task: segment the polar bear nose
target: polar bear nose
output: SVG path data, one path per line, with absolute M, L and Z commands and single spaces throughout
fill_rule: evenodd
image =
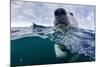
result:
M 59 17 L 63 15 L 66 15 L 66 13 L 65 9 L 61 8 L 59 8 L 55 10 L 54 15 Z

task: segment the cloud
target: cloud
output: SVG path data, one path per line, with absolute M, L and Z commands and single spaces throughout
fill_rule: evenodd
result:
M 18 24 L 16 23 L 20 24 L 18 23 L 26 23 L 24 24 L 28 23 L 30 24 L 34 23 L 42 25 L 53 26 L 53 22 L 54 18 L 53 14 L 55 9 L 59 7 L 61 7 L 65 9 L 67 10 L 65 11 L 72 12 L 73 12 L 77 21 L 78 21 L 79 27 L 89 29 L 93 29 L 94 31 L 94 26 L 95 22 L 94 19 L 95 21 L 94 16 L 95 18 L 94 12 L 95 8 L 94 6 L 86 5 L 75 5 L 59 4 L 49 3 L 33 2 L 28 2 L 16 1 L 12 1 L 11 4 L 11 18 L 12 24 L 14 23 Z

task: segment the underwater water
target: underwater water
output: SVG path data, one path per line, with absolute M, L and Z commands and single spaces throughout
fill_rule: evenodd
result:
M 32 65 L 49 64 L 64 63 L 81 62 L 91 61 L 95 61 L 95 32 L 91 30 L 89 30 L 74 28 L 73 27 L 68 29 L 70 30 L 66 32 L 69 32 L 67 33 L 64 35 L 63 35 L 59 32 L 48 33 L 48 35 L 46 32 L 46 35 L 42 35 L 38 36 L 30 36 L 14 39 L 11 40 L 11 66 L 19 66 Z M 67 51 L 65 52 L 69 55 L 64 58 L 56 58 L 56 56 L 54 50 L 54 45 L 55 43 L 60 44 L 62 44 L 66 46 Z M 43 37 L 41 37 L 42 36 L 43 36 Z M 44 37 L 46 37 L 44 38 L 43 38 Z

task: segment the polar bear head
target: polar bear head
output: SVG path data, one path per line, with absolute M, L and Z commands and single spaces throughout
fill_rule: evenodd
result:
M 75 18 L 73 13 L 71 12 L 67 12 L 65 9 L 61 8 L 57 8 L 54 13 L 55 19 L 54 24 L 55 26 L 64 25 L 65 27 L 70 26 L 77 27 L 78 25 L 78 24 Z

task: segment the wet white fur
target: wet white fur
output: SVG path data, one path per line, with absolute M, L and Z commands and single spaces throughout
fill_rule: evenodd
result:
M 78 24 L 74 16 L 73 14 L 73 16 L 69 14 L 71 13 L 69 12 L 67 12 L 67 14 L 63 19 L 63 20 L 67 20 L 65 19 L 67 18 L 69 22 L 65 22 L 70 24 L 68 24 L 68 27 L 66 27 L 66 26 L 62 24 L 63 25 L 58 24 L 60 25 L 55 26 L 55 30 L 58 31 L 62 32 L 64 35 L 64 32 L 65 34 L 64 29 L 67 29 L 69 26 L 78 27 Z M 65 58 L 67 56 L 67 52 L 65 52 L 61 50 L 59 45 L 57 44 L 55 44 L 54 48 L 56 57 L 59 58 Z M 54 22 L 55 24 L 57 20 L 56 17 Z

